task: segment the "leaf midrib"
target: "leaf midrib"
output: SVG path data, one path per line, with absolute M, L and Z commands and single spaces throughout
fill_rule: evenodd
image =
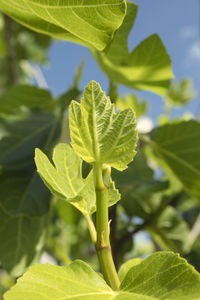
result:
M 115 3 L 107 3 L 109 4 L 104 3 L 100 4 L 96 4 L 78 5 L 74 4 L 66 5 L 53 5 L 43 4 L 31 1 L 32 0 L 29 0 L 29 2 L 31 5 L 40 7 L 45 8 L 49 8 L 58 9 L 63 8 L 67 9 L 80 8 L 87 8 L 110 7 L 121 6 L 123 2 L 124 1 L 119 1 Z

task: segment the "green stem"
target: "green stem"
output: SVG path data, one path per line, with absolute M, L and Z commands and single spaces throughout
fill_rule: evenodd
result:
M 103 175 L 102 177 L 103 170 L 101 164 L 96 163 L 94 167 L 95 184 L 96 192 L 96 217 L 97 239 L 96 246 L 98 257 L 102 272 L 106 281 L 114 290 L 118 290 L 120 283 L 115 266 L 113 260 L 110 243 L 109 234 L 108 211 L 108 189 L 105 185 L 103 181 Z
M 96 245 L 97 239 L 97 235 L 95 227 L 93 222 L 90 216 L 91 215 L 84 215 L 85 219 L 87 223 L 91 239 L 94 245 Z

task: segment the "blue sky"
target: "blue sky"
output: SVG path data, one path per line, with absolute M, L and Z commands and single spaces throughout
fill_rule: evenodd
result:
M 140 1 L 132 1 L 137 3 L 139 7 L 135 24 L 129 37 L 129 49 L 132 50 L 137 44 L 150 35 L 154 33 L 158 33 L 166 47 L 172 61 L 174 76 L 178 79 L 185 77 L 191 77 L 194 82 L 194 86 L 197 93 L 196 99 L 189 104 L 183 110 L 190 111 L 195 114 L 200 104 L 199 100 L 200 90 L 200 60 L 199 23 L 200 7 L 199 0 L 187 1 L 189 0 L 170 0 L 166 1 L 156 0 L 152 0 Z M 89 81 L 93 79 L 97 81 L 101 84 L 103 89 L 107 91 L 108 87 L 108 81 L 105 75 L 99 68 L 90 54 L 88 49 L 82 46 L 66 42 L 58 41 L 53 43 L 49 51 L 50 64 L 48 68 L 42 69 L 49 87 L 53 94 L 57 95 L 65 91 L 67 87 L 71 84 L 74 73 L 76 68 L 83 58 L 85 61 L 85 67 L 81 84 L 82 89 Z M 150 102 L 149 116 L 155 119 L 158 114 L 162 111 L 163 106 L 163 102 L 160 96 L 147 92 L 140 91 L 135 92 Z M 124 94 L 133 91 L 120 85 L 120 93 Z M 176 110 L 172 114 L 177 115 Z

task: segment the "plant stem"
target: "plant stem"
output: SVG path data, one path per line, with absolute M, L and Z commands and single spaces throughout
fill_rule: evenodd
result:
M 110 243 L 109 235 L 108 212 L 108 189 L 103 182 L 103 178 L 102 174 L 103 170 L 101 164 L 96 163 L 94 167 L 95 184 L 96 192 L 96 217 L 97 239 L 96 246 L 98 257 L 102 272 L 106 281 L 114 290 L 118 290 L 120 283 L 115 266 L 113 260 Z
M 12 40 L 12 22 L 13 22 L 8 16 L 3 14 L 4 24 L 4 32 L 6 45 L 7 57 L 7 61 L 10 75 L 11 83 L 13 84 L 17 84 L 18 82 L 18 76 L 17 69 L 15 52 L 14 52 Z
M 91 239 L 94 244 L 96 245 L 97 239 L 97 235 L 95 227 L 93 222 L 90 216 L 91 215 L 86 215 L 88 214 L 84 215 L 85 219 L 87 223 L 90 234 Z

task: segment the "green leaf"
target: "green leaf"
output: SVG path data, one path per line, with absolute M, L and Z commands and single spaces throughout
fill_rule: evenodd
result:
M 72 144 L 72 146 L 82 159 L 90 163 L 96 162 L 109 165 L 119 170 L 127 169 L 127 165 L 132 159 L 135 154 L 135 150 L 137 138 L 136 124 L 135 115 L 131 108 L 115 113 L 115 109 L 113 104 L 111 104 L 109 97 L 106 97 L 99 84 L 92 80 L 85 89 L 81 104 L 73 101 L 70 106 L 70 114 L 69 118 L 70 122 L 70 129 Z
M 87 300 L 91 299 L 106 300 L 159 300 L 198 300 L 200 291 L 200 276 L 198 272 L 183 259 L 177 255 L 167 252 L 154 254 L 137 265 L 133 266 L 128 272 L 121 284 L 120 291 L 112 291 L 100 275 L 94 272 L 89 265 L 79 260 L 75 261 L 66 267 L 53 266 L 48 264 L 31 267 L 25 275 L 19 279 L 16 285 L 9 291 L 5 294 L 5 300 L 49 300 L 76 299 L 78 298 Z
M 172 82 L 170 86 L 166 96 L 166 100 L 171 103 L 177 105 L 184 105 L 195 97 L 195 91 L 193 87 L 193 83 L 191 79 L 189 78 L 185 78 L 178 82 Z
M 59 144 L 55 149 L 53 155 L 53 162 L 55 167 L 51 164 L 47 157 L 43 152 L 38 149 L 36 149 L 35 159 L 38 171 L 44 182 L 54 195 L 59 198 L 67 201 L 73 205 L 84 214 L 92 214 L 96 209 L 96 200 L 93 176 L 92 170 L 86 178 L 82 178 L 82 161 L 69 145 L 65 144 Z M 115 189 L 113 181 L 109 185 L 109 192 L 108 196 L 109 206 L 113 205 L 115 203 L 119 200 L 119 192 Z
M 1 225 L 0 236 L 0 261 L 4 269 L 6 270 L 14 276 L 18 276 L 22 274 L 29 265 L 37 261 L 43 247 L 46 235 L 47 215 L 49 207 L 50 194 L 44 185 L 34 169 L 29 170 L 24 170 L 20 172 L 4 172 L 0 177 L 0 188 L 1 192 L 0 207 L 0 221 Z
M 120 174 L 114 170 L 113 174 L 113 178 L 115 182 L 117 187 L 120 191 L 122 200 L 120 203 L 125 210 L 127 215 L 131 217 L 137 216 L 145 220 L 145 221 L 151 219 L 151 215 L 156 212 L 161 202 L 161 198 L 159 197 L 159 193 L 168 188 L 168 182 L 155 180 L 153 170 L 148 166 L 146 158 L 141 149 L 138 147 L 136 156 L 133 162 L 129 166 L 123 173 L 123 176 L 120 176 Z
M 7 90 L 4 94 L 0 96 L 0 113 L 7 114 L 11 114 L 18 113 L 20 109 L 25 106 L 25 107 L 32 108 L 39 108 L 44 109 L 50 111 L 52 110 L 54 106 L 54 102 L 49 91 L 32 86 L 26 85 L 16 85 Z
M 127 5 L 127 13 L 122 25 L 116 32 L 114 38 L 104 52 L 99 53 L 96 49 L 91 49 L 93 55 L 103 71 L 104 71 L 111 81 L 119 83 L 132 88 L 148 90 L 163 95 L 165 95 L 171 79 L 173 78 L 170 59 L 162 42 L 157 34 L 152 35 L 143 41 L 130 53 L 128 51 L 128 35 L 133 25 L 137 12 L 137 7 L 134 3 L 128 2 Z
M 167 164 L 182 184 L 186 191 L 198 199 L 200 199 L 200 135 L 200 123 L 191 119 L 190 121 L 186 121 L 167 125 L 160 127 L 152 131 L 149 135 L 150 139 L 150 143 L 153 148 L 156 152 Z
M 0 9 L 21 24 L 31 29 L 51 36 L 56 38 L 60 38 L 79 43 L 88 46 L 88 45 L 96 47 L 99 50 L 103 50 L 112 38 L 115 31 L 122 23 L 126 9 L 126 2 L 123 0 L 85 0 L 83 4 L 83 0 L 71 1 L 60 1 L 55 4 L 55 1 L 41 0 L 43 1 L 37 0 L 28 1 L 20 0 L 11 0 L 9 1 L 1 0 Z
M 53 114 L 44 112 L 25 112 L 17 117 L 15 116 L 8 118 L 0 118 L 0 133 L 1 137 L 0 144 L 0 163 L 4 168 L 11 169 L 19 169 L 27 167 L 33 164 L 34 149 L 37 145 L 39 147 L 43 147 L 46 145 L 47 139 L 51 130 L 55 130 L 54 135 L 58 128 L 58 120 Z
M 185 252 L 189 247 L 189 227 L 187 223 L 182 217 L 178 215 L 177 211 L 172 207 L 171 206 L 167 206 L 163 212 L 153 221 L 153 225 L 148 227 L 148 230 L 151 234 L 153 238 L 160 247 L 164 250 L 169 250 L 181 253 L 185 253 Z
M 148 104 L 148 102 L 146 101 L 141 101 L 139 97 L 137 95 L 131 94 L 126 95 L 128 96 L 118 98 L 116 102 L 117 107 L 121 110 L 122 109 L 124 109 L 130 107 L 134 110 L 137 118 L 143 115 L 147 112 Z
M 142 259 L 140 258 L 134 258 L 132 259 L 131 259 L 127 261 L 121 265 L 119 271 L 118 270 L 118 274 L 120 281 L 121 282 L 122 282 L 128 272 L 132 267 L 137 265 L 138 264 L 142 262 Z
M 179 257 L 179 255 L 168 252 L 159 252 L 153 254 L 142 262 L 131 269 L 129 271 L 124 279 L 121 284 L 121 289 L 130 293 L 143 294 L 141 295 L 152 297 L 152 299 L 156 299 L 169 300 L 173 299 L 179 300 L 183 299 L 192 300 L 198 300 L 200 293 L 200 274 L 191 266 L 183 259 Z
M 22 275 L 23 273 L 29 265 L 37 261 L 41 252 L 44 242 L 46 235 L 46 228 L 47 218 L 45 215 L 41 217 L 39 216 L 31 217 L 22 213 L 18 214 L 12 214 L 6 211 L 0 204 L 0 220 L 1 224 L 0 237 L 0 262 L 5 270 L 15 277 Z
M 29 168 L 32 170 L 24 170 L 17 172 L 3 172 L 0 177 L 0 184 L 1 196 L 0 203 L 9 214 L 15 215 L 24 214 L 30 216 L 42 216 L 48 212 L 49 208 L 50 193 L 43 183 L 36 171 L 35 168 Z

